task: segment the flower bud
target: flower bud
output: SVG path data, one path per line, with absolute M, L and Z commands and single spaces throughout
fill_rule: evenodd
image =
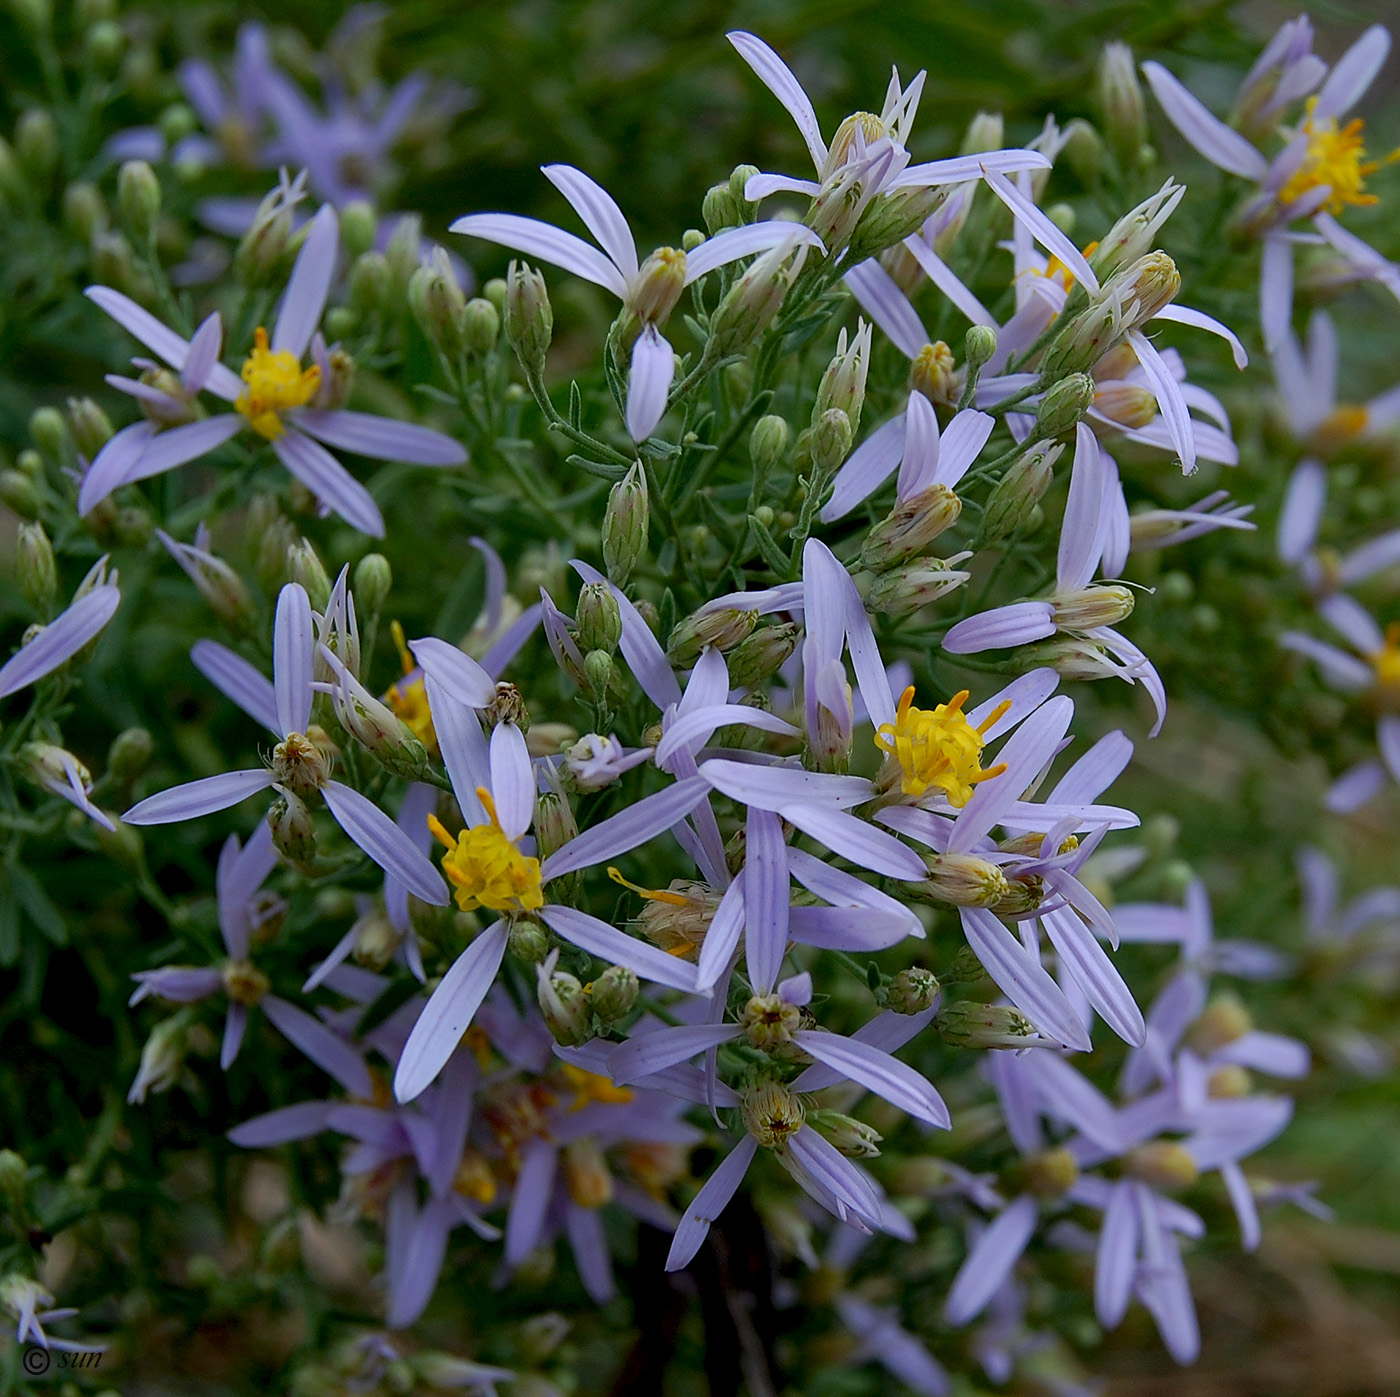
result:
M 524 263 L 512 261 L 509 268 L 505 320 L 506 336 L 527 374 L 537 376 L 543 372 L 546 357 L 552 338 L 553 314 L 544 277 L 540 272 Z
M 534 826 L 537 846 L 537 855 L 542 860 L 546 859 L 578 834 L 577 822 L 569 801 L 557 791 L 545 790 L 537 798 Z
M 628 967 L 616 965 L 610 967 L 592 983 L 588 990 L 591 1007 L 603 1024 L 610 1025 L 626 1017 L 634 1007 L 640 991 L 639 979 L 636 973 Z
M 767 476 L 786 456 L 789 439 L 789 428 L 785 419 L 777 415 L 771 414 L 762 417 L 756 422 L 750 436 L 750 455 L 756 472 L 761 478 Z
M 33 519 L 39 511 L 40 505 L 38 492 L 32 479 L 21 471 L 8 469 L 0 472 L 0 501 L 22 518 Z
M 729 179 L 730 192 L 741 215 L 741 221 L 746 221 L 750 215 L 749 205 L 753 202 L 748 199 L 746 191 L 749 181 L 760 173 L 757 167 L 750 164 L 740 164 L 734 168 Z
M 601 650 L 610 655 L 616 650 L 622 629 L 619 606 L 608 583 L 585 583 L 581 589 L 576 612 L 575 631 L 578 645 L 585 650 Z
M 553 969 L 551 964 L 557 957 L 557 952 L 537 967 L 537 998 L 542 1015 L 552 1035 L 562 1047 L 578 1046 L 594 1037 L 593 1018 L 587 995 L 578 979 L 571 974 Z
M 21 1213 L 26 1205 L 29 1184 L 28 1167 L 22 1156 L 9 1148 L 0 1150 L 0 1197 L 4 1198 L 12 1214 Z
M 848 264 L 853 265 L 900 244 L 911 235 L 917 234 L 927 221 L 946 201 L 949 191 L 946 185 L 899 187 L 882 193 L 872 199 L 857 223 L 846 253 Z
M 392 587 L 392 570 L 389 561 L 380 553 L 374 552 L 365 555 L 355 566 L 352 576 L 352 588 L 365 612 L 372 616 L 382 610 Z
M 980 960 L 970 946 L 964 944 L 954 955 L 952 963 L 943 978 L 945 983 L 960 985 L 966 987 L 987 987 L 994 983 Z
M 983 858 L 968 854 L 929 854 L 924 856 L 930 877 L 916 886 L 919 894 L 931 900 L 959 906 L 992 907 L 1008 894 L 1009 886 L 1005 875 L 998 866 Z
M 476 297 L 466 302 L 462 323 L 463 340 L 468 353 L 479 358 L 484 358 L 495 348 L 501 329 L 501 314 L 491 301 L 481 297 Z
M 1051 599 L 1054 610 L 1054 622 L 1058 629 L 1081 632 L 1118 624 L 1133 612 L 1135 601 L 1133 594 L 1126 586 L 1096 584 L 1055 594 Z
M 861 320 L 855 335 L 849 342 L 844 327 L 840 332 L 836 353 L 827 368 L 819 385 L 811 420 L 814 430 L 825 413 L 837 407 L 849 417 L 852 435 L 858 432 L 865 391 L 871 345 L 872 330 L 869 324 Z
M 965 553 L 948 560 L 922 558 L 901 564 L 879 573 L 864 597 L 867 610 L 897 618 L 905 617 L 965 584 L 972 575 L 968 572 L 954 568 L 952 564 L 971 556 Z
M 886 1007 L 899 1014 L 912 1015 L 926 1011 L 936 1003 L 941 992 L 939 981 L 930 970 L 919 967 L 910 967 L 898 972 L 887 990 Z
M 1148 135 L 1144 100 L 1131 47 L 1124 43 L 1111 41 L 1104 46 L 1097 69 L 1097 99 L 1104 130 L 1124 169 L 1134 166 Z
M 1096 391 L 1094 405 L 1096 411 L 1125 429 L 1133 430 L 1145 427 L 1158 415 L 1159 407 L 1155 394 L 1145 386 L 1120 380 L 1102 384 Z
M 1062 158 L 1079 182 L 1087 188 L 1095 186 L 1103 178 L 1105 157 L 1105 145 L 1097 129 L 1089 122 L 1081 118 L 1074 118 L 1064 129 L 1064 144 L 1062 150 Z
M 649 532 L 649 497 L 646 475 L 641 463 L 637 461 L 629 470 L 624 478 L 611 488 L 602 530 L 602 551 L 608 578 L 618 587 L 625 586 L 635 566 L 646 555 Z
M 373 247 L 377 233 L 377 218 L 373 206 L 365 200 L 355 200 L 345 205 L 339 212 L 339 224 L 340 242 L 351 262 Z
M 707 230 L 712 237 L 725 229 L 738 226 L 743 220 L 739 206 L 727 182 L 710 187 L 702 203 L 702 215 Z
M 596 697 L 600 698 L 606 694 L 613 678 L 614 668 L 612 656 L 607 652 L 600 650 L 588 651 L 584 658 L 584 680 L 588 691 Z
M 1047 643 L 1023 647 L 1020 656 L 1020 661 L 1030 669 L 1048 665 L 1064 678 L 1079 681 L 1092 681 L 1117 675 L 1119 671 L 1112 657 L 1100 644 L 1069 633 Z
M 124 162 L 120 169 L 118 179 L 118 209 L 129 233 L 138 245 L 149 246 L 153 243 L 162 200 L 160 184 L 151 166 L 141 159 Z
M 410 780 L 421 779 L 429 767 L 425 745 L 394 712 L 352 679 L 344 679 L 332 690 L 336 715 L 347 733 L 362 744 L 378 762 L 393 774 Z
M 280 185 L 261 200 L 247 231 L 242 236 L 234 255 L 233 270 L 236 278 L 250 286 L 263 285 L 271 279 L 288 248 L 293 229 L 293 209 L 295 200 L 289 197 L 286 189 Z
M 1235 1042 L 1253 1029 L 1252 1017 L 1243 1002 L 1234 994 L 1224 993 L 1214 997 L 1187 1033 L 1187 1042 L 1199 1054 L 1207 1056 Z
M 356 323 L 381 315 L 390 304 L 390 286 L 392 277 L 387 259 L 382 253 L 373 250 L 360 254 L 351 265 L 347 280 L 347 307 L 353 313 Z M 409 282 L 407 294 L 410 306 L 421 325 L 423 320 L 416 297 L 420 272 L 425 278 L 431 275 L 426 268 L 420 268 Z M 424 330 L 431 342 L 432 338 L 425 325 Z
M 808 447 L 814 468 L 819 478 L 825 480 L 832 476 L 849 454 L 853 440 L 852 426 L 847 413 L 838 408 L 831 408 L 822 414 L 813 424 L 808 437 Z
M 1185 1146 L 1175 1142 L 1158 1140 L 1130 1149 L 1122 1158 L 1124 1173 L 1155 1188 L 1168 1189 L 1187 1188 L 1199 1179 L 1199 1170 L 1194 1158 Z
M 861 565 L 878 572 L 902 562 L 919 553 L 957 521 L 963 505 L 952 489 L 944 484 L 934 484 L 910 498 L 897 502 L 895 508 L 869 532 L 860 556 Z
M 59 138 L 53 116 L 44 108 L 32 107 L 22 113 L 16 125 L 14 146 L 18 159 L 31 179 L 38 185 L 46 184 L 57 163 L 59 152 Z
M 330 596 L 331 584 L 324 565 L 311 542 L 304 537 L 300 538 L 287 549 L 285 564 L 285 581 L 298 583 L 306 590 L 313 611 L 324 612 Z
M 849 1158 L 864 1159 L 878 1157 L 881 1152 L 879 1147 L 883 1137 L 872 1127 L 846 1114 L 828 1109 L 822 1109 L 811 1113 L 809 1121 L 841 1154 Z
M 685 285 L 686 255 L 683 250 L 667 247 L 657 249 L 647 257 L 630 285 L 625 305 L 642 323 L 663 325 L 679 300 Z
M 789 241 L 768 250 L 743 271 L 720 302 L 710 321 L 710 351 L 723 355 L 740 352 L 759 339 L 773 322 L 789 289 L 803 268 L 809 248 Z
M 188 1019 L 178 1014 L 157 1025 L 143 1048 L 137 1076 L 129 1092 L 128 1101 L 137 1104 L 144 1102 L 149 1092 L 164 1092 L 174 1085 L 182 1070 L 188 1047 Z
M 131 245 L 123 234 L 103 231 L 94 235 L 90 249 L 90 260 L 93 278 L 102 284 L 121 289 L 127 294 L 140 289 Z
M 455 363 L 466 350 L 465 332 L 466 300 L 445 249 L 435 246 L 430 259 L 414 271 L 408 285 L 408 300 L 414 316 L 428 341 L 449 361 Z
M 64 191 L 62 203 L 64 225 L 76 240 L 84 244 L 90 244 L 94 236 L 106 227 L 107 219 L 106 205 L 97 186 L 87 181 L 73 181 Z M 4 187 L 4 180 L 0 178 L 0 188 Z
M 943 1006 L 933 1020 L 933 1029 L 944 1042 L 956 1046 L 977 1049 L 1007 1048 L 1019 1049 L 1034 1045 L 1039 1039 L 1038 1030 L 1021 1012 L 1009 1006 L 991 1005 L 966 1000 Z
M 70 452 L 71 444 L 65 420 L 57 408 L 47 406 L 36 409 L 29 418 L 28 427 L 29 433 L 39 451 L 51 461 L 60 464 L 66 463 Z
M 667 652 L 673 662 L 682 663 L 697 658 L 707 645 L 712 645 L 724 652 L 736 646 L 753 632 L 757 623 L 757 612 L 751 609 L 718 608 L 698 611 L 677 624 L 668 639 Z
M 1151 252 L 1157 233 L 1176 208 L 1185 192 L 1185 188 L 1169 178 L 1158 192 L 1118 219 L 1110 231 L 1098 244 L 1088 258 L 1090 265 L 1102 282 L 1110 279 L 1118 272 Z
M 1023 1165 L 1024 1182 L 1028 1191 L 1038 1197 L 1046 1198 L 1062 1196 L 1079 1178 L 1079 1167 L 1075 1156 L 1068 1148 L 1062 1146 L 1041 1150 L 1027 1157 Z
M 978 111 L 970 121 L 958 153 L 965 155 L 973 155 L 999 150 L 1004 146 L 1005 127 L 1003 113 Z
M 762 1147 L 779 1148 L 802 1127 L 806 1112 L 801 1101 L 789 1088 L 779 1082 L 766 1080 L 752 1085 L 741 1093 L 740 1111 L 746 1128 Z
M 90 397 L 68 399 L 67 408 L 73 439 L 80 453 L 90 461 L 98 454 L 114 433 L 112 423 L 101 407 Z
M 153 753 L 153 739 L 151 733 L 143 727 L 130 727 L 119 733 L 110 746 L 107 758 L 107 769 L 111 774 L 124 783 L 132 781 L 145 769 Z
M 1045 393 L 1037 410 L 1035 434 L 1039 438 L 1055 439 L 1068 435 L 1088 411 L 1093 402 L 1095 387 L 1094 381 L 1087 373 L 1079 372 L 1060 379 Z
M 507 948 L 511 955 L 524 962 L 539 965 L 544 962 L 550 951 L 550 940 L 548 932 L 538 922 L 528 918 L 517 918 L 512 920 L 508 932 Z
M 16 544 L 16 570 L 21 592 L 30 605 L 43 616 L 48 614 L 56 597 L 57 585 L 56 565 L 52 546 L 41 523 L 36 521 L 20 524 Z
M 760 685 L 775 674 L 796 648 L 801 629 L 793 622 L 761 626 L 735 647 L 728 657 L 729 681 L 733 688 L 750 688 Z
M 291 790 L 282 790 L 268 810 L 267 820 L 271 830 L 274 847 L 295 866 L 304 867 L 313 863 L 316 855 L 316 835 L 313 817 L 305 802 Z

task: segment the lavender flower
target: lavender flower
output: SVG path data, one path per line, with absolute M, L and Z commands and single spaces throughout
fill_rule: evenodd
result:
M 109 581 L 105 555 L 88 573 L 69 607 L 51 622 L 28 633 L 19 651 L 0 667 L 0 698 L 7 697 L 49 675 L 80 652 L 100 634 L 115 613 L 120 602 L 117 573 L 113 570 Z

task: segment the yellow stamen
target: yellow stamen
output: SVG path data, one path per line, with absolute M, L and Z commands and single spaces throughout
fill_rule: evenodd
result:
M 616 883 L 634 892 L 646 900 L 663 902 L 675 906 L 684 907 L 688 905 L 686 897 L 678 893 L 667 890 L 651 890 L 638 885 L 625 878 L 615 866 L 609 866 L 606 871 L 610 879 Z
M 432 814 L 428 818 L 428 828 L 447 850 L 441 861 L 445 874 L 455 889 L 455 901 L 463 912 L 484 908 L 500 912 L 534 911 L 544 904 L 538 858 L 526 858 L 501 828 L 492 796 L 484 787 L 476 792 L 487 812 L 488 823 L 467 828 L 455 839 Z
M 434 756 L 438 754 L 437 740 L 423 678 L 421 673 L 410 679 L 417 667 L 407 647 L 403 629 L 396 618 L 390 625 L 391 636 L 399 654 L 405 678 L 393 684 L 385 694 L 385 702 Z
M 963 807 L 970 798 L 976 785 L 1006 770 L 1004 763 L 984 771 L 979 767 L 986 733 L 1010 707 L 1009 701 L 1001 703 L 977 728 L 971 724 L 961 710 L 970 693 L 964 690 L 933 710 L 913 708 L 914 687 L 908 687 L 901 697 L 894 724 L 883 724 L 875 735 L 876 745 L 894 759 L 902 770 L 902 793 L 919 798 L 932 787 L 943 792 L 953 806 Z
M 571 1064 L 566 1063 L 561 1065 L 564 1077 L 574 1092 L 574 1099 L 568 1108 L 571 1113 L 593 1103 L 622 1104 L 634 1100 L 634 1092 L 630 1087 L 616 1086 L 606 1077 L 590 1073 Z
M 1382 648 L 1368 656 L 1376 674 L 1378 686 L 1386 696 L 1400 698 L 1400 621 L 1388 625 Z
M 1316 99 L 1309 100 L 1301 132 L 1307 136 L 1307 150 L 1302 164 L 1278 194 L 1279 203 L 1286 205 L 1318 187 L 1327 186 L 1330 191 L 1322 209 L 1340 215 L 1348 205 L 1362 206 L 1377 203 L 1376 196 L 1365 193 L 1365 179 L 1386 163 L 1400 157 L 1400 152 L 1393 152 L 1383 161 L 1368 161 L 1364 159 L 1363 122 L 1359 117 L 1340 127 L 1335 118 L 1315 119 Z
M 269 441 L 277 440 L 285 431 L 280 415 L 288 409 L 304 405 L 312 398 L 320 386 L 321 370 L 314 364 L 303 370 L 297 357 L 288 351 L 272 351 L 269 347 L 266 329 L 257 327 L 254 347 L 240 373 L 247 390 L 235 401 L 235 408 L 247 418 L 252 428 Z

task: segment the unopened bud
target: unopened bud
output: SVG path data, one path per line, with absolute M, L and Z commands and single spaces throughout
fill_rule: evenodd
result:
M 745 1090 L 741 1095 L 740 1110 L 746 1129 L 763 1147 L 779 1148 L 800 1129 L 804 1121 L 805 1111 L 801 1101 L 789 1088 L 779 1082 L 766 1080 L 759 1082 Z
M 1057 382 L 1044 395 L 1037 411 L 1035 432 L 1038 438 L 1056 439 L 1068 435 L 1088 411 L 1093 402 L 1095 390 L 1094 380 L 1086 372 L 1073 373 Z
M 1147 125 L 1144 99 L 1131 47 L 1121 42 L 1110 42 L 1105 45 L 1098 64 L 1097 81 L 1098 104 L 1104 129 L 1124 169 L 1132 168 L 1136 163 L 1139 152 L 1147 139 Z
M 685 285 L 686 269 L 686 255 L 683 250 L 667 247 L 657 249 L 646 258 L 629 288 L 625 306 L 644 324 L 663 325 L 679 300 Z
M 581 589 L 576 611 L 575 632 L 579 646 L 586 651 L 601 650 L 610 655 L 616 650 L 622 631 L 619 607 L 608 583 L 585 583 Z
M 151 733 L 143 727 L 130 727 L 119 733 L 110 746 L 107 758 L 107 770 L 121 782 L 131 782 L 145 769 L 153 753 L 154 745 Z
M 51 461 L 60 464 L 66 463 L 70 449 L 70 440 L 64 417 L 58 409 L 46 406 L 37 409 L 31 414 L 28 425 L 30 436 L 41 453 Z
M 712 645 L 724 652 L 736 646 L 753 632 L 757 623 L 757 612 L 751 609 L 717 608 L 697 612 L 678 623 L 668 639 L 667 648 L 668 655 L 674 662 L 683 663 L 699 656 L 706 646 Z
M 883 1136 L 872 1127 L 847 1114 L 827 1109 L 821 1109 L 810 1114 L 807 1121 L 847 1158 L 866 1159 L 879 1156 Z
M 1038 1029 L 1021 1012 L 1009 1006 L 991 1005 L 965 1000 L 943 1007 L 933 1020 L 933 1029 L 943 1041 L 955 1046 L 977 1049 L 1009 1048 L 1019 1049 L 1034 1045 L 1039 1039 Z
M 240 240 L 234 256 L 233 269 L 236 277 L 250 286 L 263 285 L 274 275 L 291 239 L 293 224 L 292 207 L 280 186 L 262 199 L 247 230 Z
M 1081 184 L 1089 188 L 1094 187 L 1104 175 L 1105 145 L 1097 129 L 1089 122 L 1081 118 L 1075 118 L 1064 128 L 1064 140 L 1061 157 Z
M 614 674 L 614 663 L 611 655 L 605 651 L 594 650 L 588 652 L 584 658 L 584 677 L 586 686 L 590 693 L 600 698 L 607 693 Z
M 553 790 L 546 790 L 537 797 L 535 820 L 535 829 L 538 857 L 543 861 L 578 834 L 578 827 L 572 807 L 565 797 Z
M 435 247 L 429 261 L 416 269 L 408 283 L 408 300 L 414 316 L 428 341 L 448 360 L 455 363 L 466 349 L 465 329 L 466 301 L 445 248 Z
M 639 979 L 636 973 L 628 967 L 616 965 L 610 967 L 592 983 L 588 990 L 592 1010 L 605 1025 L 613 1024 L 626 1017 L 634 1007 L 640 991 Z
M 730 190 L 729 183 L 713 185 L 707 192 L 702 203 L 702 215 L 708 231 L 712 237 L 725 229 L 738 226 L 743 220 L 740 213 L 740 207 Z
M 549 960 L 537 967 L 537 999 L 546 1024 L 556 1041 L 562 1046 L 577 1046 L 594 1037 L 592 1010 L 582 985 L 576 977 L 566 972 L 550 969 Z
M 352 589 L 362 608 L 370 615 L 376 614 L 383 608 L 392 587 L 392 571 L 390 563 L 383 554 L 375 552 L 364 555 L 355 566 L 352 577 Z
M 148 1093 L 165 1091 L 175 1084 L 183 1068 L 188 1046 L 188 1019 L 178 1014 L 157 1024 L 143 1048 L 137 1076 L 127 1099 L 133 1102 L 144 1102 Z
M 512 956 L 526 963 L 540 965 L 549 954 L 550 940 L 548 933 L 538 922 L 527 918 L 517 918 L 511 921 L 508 933 L 507 948 Z
M 1041 644 L 1023 647 L 1019 657 L 1022 664 L 1030 668 L 1049 666 L 1064 678 L 1079 681 L 1092 681 L 1117 675 L 1119 671 L 1113 657 L 1098 643 L 1070 633 L 1063 633 L 1055 640 Z
M 613 486 L 610 492 L 602 530 L 602 549 L 607 575 L 615 586 L 625 586 L 635 566 L 645 556 L 648 544 L 650 515 L 647 479 L 641 463 L 637 461 L 629 470 L 624 478 Z
M 476 297 L 466 302 L 462 323 L 463 342 L 468 353 L 478 358 L 484 358 L 494 349 L 501 330 L 501 314 L 491 301 L 481 297 Z
M 959 906 L 991 907 L 1008 894 L 1009 886 L 1005 875 L 998 866 L 976 855 L 962 854 L 929 854 L 924 857 L 929 873 L 928 879 L 916 886 L 920 894 L 932 900 Z
M 1095 391 L 1094 410 L 1125 429 L 1136 430 L 1145 427 L 1158 415 L 1159 407 L 1154 393 L 1144 385 L 1118 380 L 1103 384 Z
M 1122 1158 L 1124 1172 L 1130 1177 L 1138 1179 L 1156 1188 L 1175 1189 L 1189 1187 L 1199 1179 L 1199 1170 L 1194 1158 L 1184 1145 L 1167 1141 L 1154 1141 L 1129 1150 Z
M 846 329 L 840 332 L 836 354 L 830 362 L 819 385 L 811 421 L 814 429 L 825 413 L 834 408 L 842 410 L 849 418 L 853 435 L 858 432 L 865 392 L 872 337 L 871 325 L 861 320 L 854 337 L 848 342 Z
M 1079 1178 L 1078 1163 L 1073 1153 L 1067 1148 L 1062 1146 L 1039 1151 L 1026 1158 L 1023 1167 L 1024 1180 L 1028 1191 L 1038 1197 L 1058 1197 L 1067 1192 Z
M 1056 593 L 1052 599 L 1055 626 L 1061 630 L 1079 632 L 1091 631 L 1100 627 L 1116 625 L 1132 613 L 1135 602 L 1133 594 L 1127 587 L 1120 585 L 1093 584 L 1088 586 Z
M 1158 192 L 1121 217 L 1094 249 L 1088 260 L 1101 281 L 1107 281 L 1124 268 L 1134 263 L 1152 251 L 1158 231 L 1175 210 L 1185 192 L 1185 188 L 1169 178 Z
M 34 107 L 22 113 L 16 125 L 14 147 L 19 160 L 29 177 L 38 184 L 46 184 L 57 163 L 59 152 L 59 138 L 53 116 L 46 109 Z
M 526 264 L 512 261 L 509 268 L 505 320 L 506 336 L 527 374 L 538 375 L 542 373 L 552 337 L 553 315 L 546 284 L 542 273 Z
M 920 967 L 909 967 L 899 972 L 894 978 L 887 990 L 886 1007 L 899 1014 L 912 1015 L 926 1011 L 936 1003 L 941 991 L 938 979 L 931 971 Z
M 750 688 L 760 685 L 775 674 L 796 648 L 801 629 L 793 622 L 761 626 L 734 648 L 728 657 L 730 686 L 737 688 Z
M 316 855 L 316 836 L 314 820 L 305 802 L 293 792 L 287 790 L 280 793 L 269 809 L 267 817 L 275 849 L 295 865 L 304 867 L 313 863 Z
M 39 511 L 40 505 L 38 492 L 33 479 L 21 471 L 9 469 L 0 471 L 0 500 L 16 514 L 23 518 L 33 519 Z
M 80 243 L 89 244 L 95 235 L 106 227 L 107 219 L 106 205 L 97 186 L 87 181 L 74 181 L 65 189 L 62 204 L 64 225 Z M 5 184 L 0 178 L 0 189 Z
M 340 240 L 348 258 L 352 261 L 373 247 L 377 232 L 377 218 L 373 206 L 366 201 L 356 200 L 345 205 L 339 212 L 339 224 Z
M 990 976 L 980 960 L 970 946 L 963 944 L 955 954 L 948 970 L 943 978 L 945 983 L 960 985 L 966 987 L 987 987 L 993 984 Z
M 876 196 L 864 211 L 851 237 L 846 254 L 851 264 L 856 264 L 901 243 L 911 235 L 918 233 L 925 223 L 946 201 L 950 189 L 944 185 L 898 187 Z
M 124 235 L 116 232 L 99 231 L 93 238 L 90 249 L 92 276 L 100 283 L 130 292 L 138 289 L 134 255 L 130 244 Z
M 902 562 L 919 553 L 957 521 L 961 513 L 961 502 L 950 486 L 935 484 L 915 495 L 897 503 L 894 509 L 869 532 L 860 557 L 861 563 L 875 572 Z
M 757 258 L 738 278 L 721 301 L 710 321 L 710 349 L 712 353 L 727 354 L 741 352 L 760 338 L 772 323 L 781 307 L 788 290 L 801 272 L 810 249 L 793 241 L 778 245 Z
M 57 585 L 56 565 L 51 543 L 41 523 L 36 521 L 20 524 L 16 544 L 16 572 L 22 594 L 32 607 L 46 617 L 56 597 Z
M 80 453 L 90 461 L 99 453 L 114 433 L 112 423 L 101 407 L 90 397 L 68 399 L 68 415 L 74 441 Z
M 789 438 L 789 429 L 786 420 L 779 416 L 771 414 L 761 417 L 755 425 L 750 436 L 750 454 L 756 473 L 761 477 L 766 477 L 786 456 Z
M 347 305 L 359 321 L 381 314 L 386 308 L 390 299 L 391 272 L 386 257 L 380 252 L 372 250 L 359 255 L 351 265 L 347 281 Z M 419 268 L 410 280 L 407 290 L 409 304 L 421 326 L 424 318 L 417 293 L 420 288 L 420 279 L 432 279 L 428 268 Z M 425 324 L 424 331 L 432 343 L 432 336 Z
M 846 412 L 838 408 L 830 408 L 813 423 L 808 438 L 808 445 L 813 465 L 820 479 L 828 479 L 838 469 L 849 453 L 853 440 L 852 424 Z
M 897 618 L 905 617 L 965 584 L 971 577 L 971 573 L 956 568 L 952 564 L 966 559 L 969 555 L 964 552 L 947 561 L 934 558 L 917 559 L 880 572 L 866 593 L 865 600 L 867 610 Z
M 309 598 L 312 610 L 323 613 L 330 597 L 331 584 L 327 572 L 314 547 L 306 538 L 302 537 L 287 549 L 285 565 L 285 581 L 298 583 L 304 588 Z
M 748 182 L 760 173 L 757 167 L 750 164 L 740 164 L 733 169 L 729 181 L 730 193 L 742 215 L 747 219 L 750 202 L 746 193 Z
M 384 249 L 390 275 L 390 292 L 395 301 L 406 295 L 408 283 L 422 261 L 422 218 L 416 214 L 406 214 L 399 217 Z
M 971 155 L 1000 150 L 1004 145 L 1004 118 L 1001 113 L 978 111 L 970 122 L 960 148 L 960 154 Z
M 153 242 L 161 208 L 162 198 L 159 181 L 150 165 L 143 160 L 132 160 L 122 164 L 118 178 L 118 207 L 127 230 L 138 245 L 149 246 Z

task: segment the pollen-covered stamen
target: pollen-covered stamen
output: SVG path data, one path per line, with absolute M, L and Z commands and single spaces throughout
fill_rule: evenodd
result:
M 423 744 L 431 755 L 438 755 L 437 740 L 423 678 L 406 646 L 403 628 L 396 619 L 390 625 L 391 634 L 402 664 L 404 677 L 391 686 L 384 695 L 385 702 Z
M 741 1097 L 741 1114 L 748 1132 L 762 1145 L 768 1148 L 779 1148 L 803 1126 L 805 1110 L 799 1097 L 785 1086 L 775 1081 L 763 1081 L 745 1090 Z
M 575 1094 L 568 1108 L 570 1114 L 595 1103 L 608 1104 L 624 1104 L 633 1100 L 635 1095 L 633 1088 L 615 1085 L 606 1077 L 588 1072 L 572 1064 L 562 1063 L 561 1068 L 564 1079 Z
M 647 889 L 628 880 L 614 867 L 609 867 L 606 872 L 613 881 L 635 893 L 647 902 L 638 919 L 641 931 L 650 941 L 669 954 L 684 958 L 694 957 L 702 945 L 720 899 L 705 883 L 687 880 L 673 880 L 667 890 Z
M 476 792 L 489 817 L 488 822 L 464 829 L 458 837 L 452 837 L 433 814 L 428 816 L 429 830 L 447 850 L 440 863 L 454 889 L 455 900 L 462 911 L 472 911 L 483 907 L 496 912 L 514 913 L 538 910 L 544 903 L 538 858 L 526 857 L 501 828 L 492 794 L 482 786 Z
M 269 441 L 279 439 L 284 430 L 281 414 L 289 409 L 305 405 L 317 392 L 321 379 L 321 369 L 314 364 L 303 370 L 298 357 L 287 351 L 270 350 L 266 330 L 259 326 L 255 332 L 254 348 L 242 367 L 241 377 L 247 388 L 235 403 L 236 410 L 246 417 L 252 428 Z
M 329 778 L 331 771 L 331 759 L 311 737 L 303 733 L 291 732 L 273 750 L 271 767 L 276 783 L 299 795 L 306 795 L 318 789 Z
M 914 687 L 910 686 L 902 695 L 893 724 L 882 724 L 875 736 L 876 745 L 897 766 L 902 794 L 919 798 L 932 788 L 941 791 L 953 806 L 962 807 L 971 798 L 975 785 L 1003 773 L 1004 763 L 982 771 L 980 763 L 986 732 L 1010 709 L 1009 701 L 1001 704 L 976 728 L 969 722 L 962 709 L 970 694 L 965 689 L 931 711 L 913 707 Z
M 1311 98 L 1300 133 L 1307 137 L 1307 149 L 1302 163 L 1278 194 L 1279 202 L 1286 206 L 1314 189 L 1326 186 L 1330 192 L 1321 208 L 1335 215 L 1343 212 L 1348 205 L 1363 206 L 1377 203 L 1376 196 L 1365 192 L 1365 180 L 1385 163 L 1397 158 L 1400 152 L 1394 152 L 1383 161 L 1365 160 L 1364 123 L 1359 117 L 1342 126 L 1332 117 L 1319 119 L 1315 118 L 1316 98 Z

